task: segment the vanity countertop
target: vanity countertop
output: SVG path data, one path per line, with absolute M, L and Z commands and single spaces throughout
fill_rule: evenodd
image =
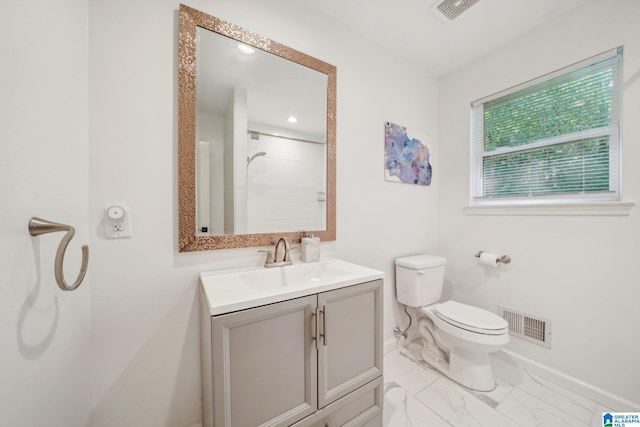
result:
M 384 278 L 384 273 L 380 271 L 338 259 L 330 258 L 314 263 L 297 263 L 288 266 L 271 268 L 257 267 L 252 267 L 204 272 L 200 274 L 200 283 L 206 296 L 209 309 L 211 315 L 219 315 L 327 291 Z

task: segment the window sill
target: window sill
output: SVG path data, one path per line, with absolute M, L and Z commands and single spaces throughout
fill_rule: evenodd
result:
M 466 206 L 462 209 L 465 215 L 482 216 L 626 216 L 630 215 L 631 209 L 635 206 L 635 202 L 623 201 L 617 202 L 595 202 L 563 204 L 512 205 L 486 205 Z

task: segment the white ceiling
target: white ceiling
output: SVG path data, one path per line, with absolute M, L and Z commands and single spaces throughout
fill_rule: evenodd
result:
M 324 15 L 325 19 L 338 22 L 361 37 L 436 76 L 441 76 L 478 58 L 549 21 L 557 18 L 588 1 L 606 1 L 602 0 L 481 0 L 450 23 L 432 11 L 436 0 L 287 0 L 308 8 L 316 15 Z M 324 91 L 327 81 L 320 82 L 311 74 L 303 80 L 292 78 L 299 72 L 282 69 L 279 63 L 292 64 L 287 61 L 266 62 L 271 55 L 260 53 L 248 56 L 238 53 L 237 44 L 221 36 L 217 42 L 212 38 L 210 47 L 200 44 L 198 67 L 198 109 L 219 113 L 225 110 L 234 86 L 247 90 L 250 121 L 296 132 L 323 140 L 326 123 L 324 114 L 326 97 Z M 289 125 L 285 119 L 292 114 L 299 117 L 299 123 Z M 260 71 L 248 66 L 253 62 L 259 63 Z M 207 80 L 201 80 L 204 74 L 216 76 Z M 317 87 L 320 92 L 309 92 L 306 88 Z M 301 85 L 292 85 L 297 79 Z M 217 49 L 215 54 L 207 49 Z
M 481 0 L 453 21 L 446 22 L 430 9 L 438 2 L 434 0 L 295 0 L 300 4 L 332 20 L 337 21 L 374 44 L 407 60 L 436 76 L 441 76 L 474 60 L 534 29 L 569 12 L 589 0 Z

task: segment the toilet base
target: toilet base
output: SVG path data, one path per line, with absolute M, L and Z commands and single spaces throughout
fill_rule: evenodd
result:
M 455 381 L 471 389 L 484 392 L 492 391 L 496 386 L 494 377 L 488 354 L 484 353 L 469 353 L 463 354 L 457 352 L 450 354 L 450 362 L 449 377 Z
M 438 357 L 434 354 L 425 350 L 424 345 L 421 353 L 421 357 L 426 363 L 440 372 L 455 382 L 465 387 L 476 391 L 487 392 L 492 391 L 496 386 L 494 377 L 488 354 L 484 353 L 454 352 L 449 352 L 449 362 Z

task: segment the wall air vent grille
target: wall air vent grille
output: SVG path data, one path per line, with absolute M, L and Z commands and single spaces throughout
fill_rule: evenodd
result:
M 522 315 L 509 310 L 501 310 L 500 313 L 503 318 L 508 321 L 509 327 L 509 332 L 513 334 L 522 335 L 523 331 L 522 324 L 523 326 Z
M 551 348 L 551 323 L 549 320 L 527 314 L 503 307 L 498 307 L 499 315 L 507 321 L 509 325 L 509 331 L 511 336 L 515 336 L 546 347 Z
M 439 16 L 444 19 L 448 21 L 452 21 L 480 0 L 441 0 L 433 6 L 432 10 Z

